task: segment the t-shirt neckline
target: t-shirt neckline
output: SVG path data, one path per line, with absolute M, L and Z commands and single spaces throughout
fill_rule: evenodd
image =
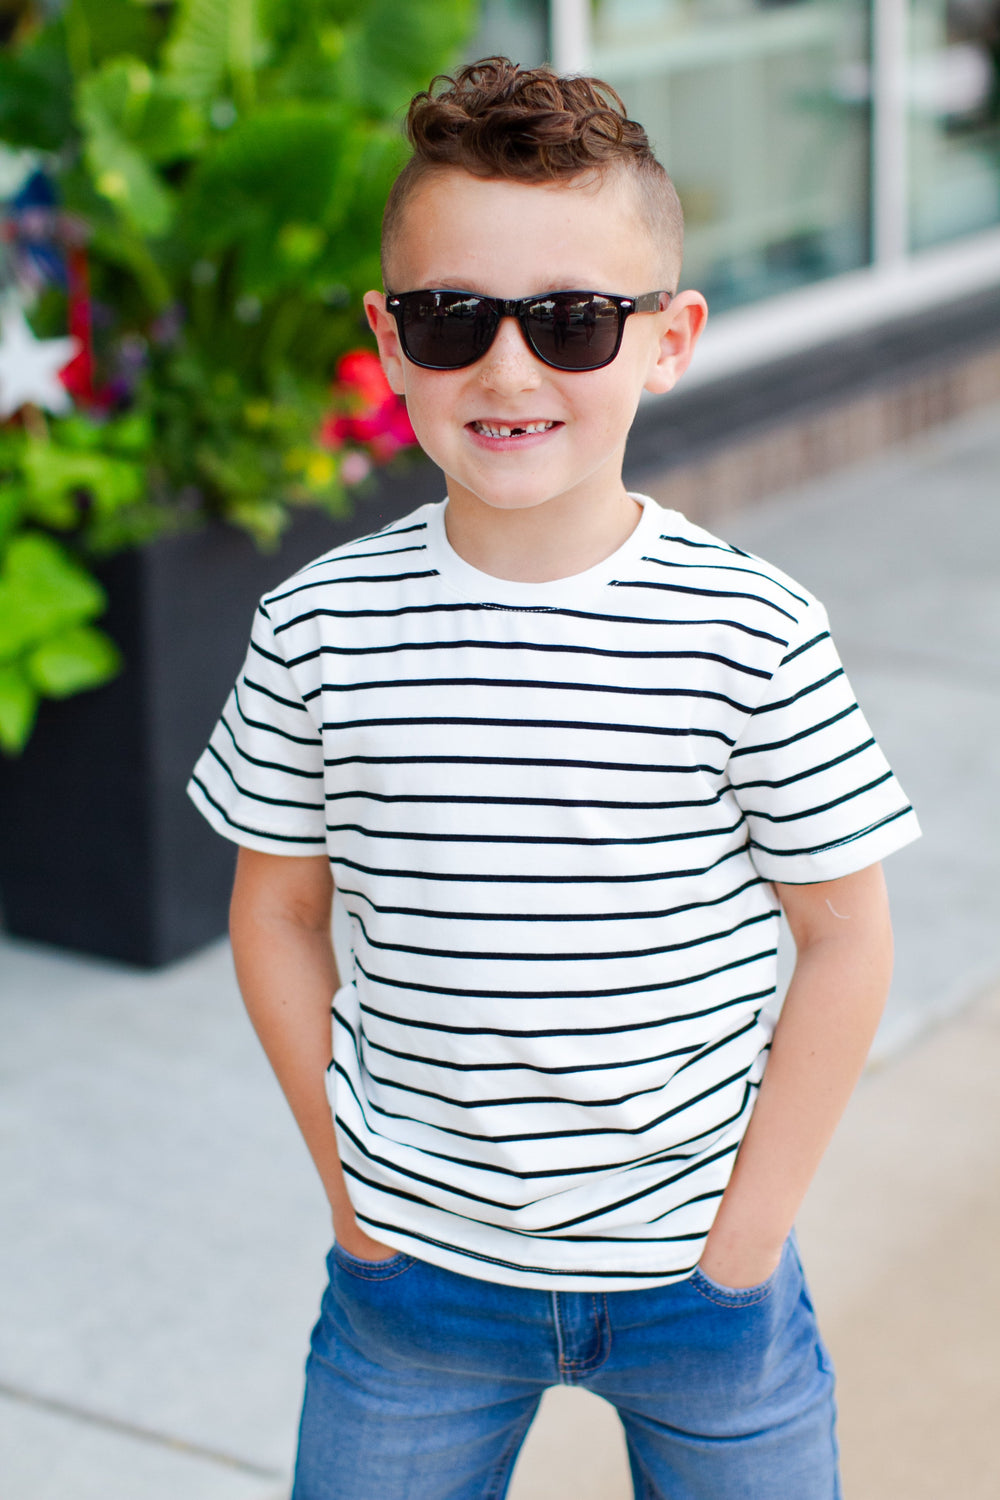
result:
M 527 582 L 502 579 L 482 571 L 462 559 L 448 540 L 445 522 L 447 499 L 432 506 L 428 522 L 427 544 L 430 560 L 447 588 L 467 599 L 541 609 L 550 608 L 589 596 L 621 575 L 623 567 L 645 551 L 647 534 L 656 530 L 658 516 L 662 517 L 662 510 L 650 497 L 634 492 L 628 493 L 643 508 L 638 522 L 623 544 L 605 559 L 586 570 L 561 578 L 539 582 Z

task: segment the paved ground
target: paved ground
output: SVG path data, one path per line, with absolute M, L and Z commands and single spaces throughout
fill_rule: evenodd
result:
M 1000 1303 L 997 1075 L 1000 1071 L 1000 876 L 995 791 L 1000 723 L 1000 410 L 994 408 L 733 519 L 725 534 L 783 565 L 827 600 L 844 657 L 869 717 L 921 815 L 926 838 L 889 861 L 899 952 L 893 996 L 875 1055 L 802 1215 L 800 1231 L 825 1329 L 840 1369 L 846 1500 L 987 1500 L 1000 1490 L 992 1433 L 1000 1395 L 996 1334 Z M 241 1011 L 224 943 L 154 976 L 0 938 L 0 1174 L 5 1186 L 0 1281 L 0 1490 L 5 1500 L 286 1500 L 305 1339 L 318 1299 L 329 1230 L 305 1156 Z M 563 1389 L 550 1394 L 518 1468 L 511 1500 L 625 1500 L 629 1493 L 616 1418 L 596 1400 Z

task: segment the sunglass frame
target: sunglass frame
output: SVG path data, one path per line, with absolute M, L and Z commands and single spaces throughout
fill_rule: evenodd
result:
M 491 347 L 504 317 L 512 317 L 517 321 L 529 349 L 543 363 L 564 373 L 586 373 L 603 368 L 614 361 L 620 351 L 626 319 L 633 313 L 661 311 L 668 305 L 672 294 L 663 290 L 653 291 L 634 297 L 583 290 L 564 290 L 517 299 L 506 299 L 445 288 L 430 288 L 401 293 L 386 292 L 386 309 L 395 320 L 403 353 L 410 362 L 421 368 L 438 371 L 452 371 L 468 368 L 479 361 Z M 617 313 L 617 330 L 613 348 L 606 357 L 587 365 L 561 363 L 539 349 L 529 325 L 532 308 L 555 298 L 598 299 L 614 306 Z M 492 316 L 492 324 L 482 348 L 468 358 L 445 364 L 415 357 L 408 346 L 405 320 L 406 302 L 419 297 L 452 297 L 487 308 Z

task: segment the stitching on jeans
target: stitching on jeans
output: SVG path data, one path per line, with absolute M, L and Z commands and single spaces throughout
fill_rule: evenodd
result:
M 599 1341 L 595 1354 L 591 1358 L 575 1360 L 564 1358 L 560 1348 L 560 1370 L 565 1374 L 576 1377 L 593 1373 L 605 1363 L 610 1353 L 611 1346 L 610 1323 L 606 1294 L 590 1294 L 591 1309 L 598 1327 Z
M 734 1309 L 758 1305 L 769 1299 L 773 1293 L 776 1274 L 761 1286 L 744 1289 L 731 1289 L 728 1293 L 721 1288 L 717 1288 L 704 1275 L 696 1270 L 691 1279 L 693 1286 L 700 1295 L 717 1306 Z
M 537 1402 L 535 1408 L 529 1413 L 528 1418 L 515 1433 L 489 1476 L 488 1485 L 481 1500 L 497 1500 L 506 1490 L 507 1483 L 510 1479 L 514 1461 L 523 1442 L 528 1429 L 538 1409 Z
M 596 1352 L 590 1359 L 577 1361 L 575 1365 L 576 1372 L 582 1375 L 593 1373 L 605 1363 L 610 1352 L 610 1340 L 607 1336 L 610 1327 L 606 1297 L 602 1294 L 591 1294 L 591 1307 L 599 1332 L 599 1341 Z
M 395 1278 L 407 1271 L 416 1263 L 416 1258 L 408 1255 L 404 1252 L 396 1252 L 403 1262 L 400 1266 L 395 1264 L 397 1256 L 390 1257 L 384 1262 L 364 1262 L 357 1258 L 351 1258 L 350 1253 L 335 1245 L 335 1255 L 337 1267 L 358 1280 L 376 1282 Z M 387 1269 L 379 1271 L 378 1267 L 384 1264 Z
M 563 1326 L 560 1293 L 553 1291 L 550 1295 L 552 1301 L 557 1348 L 559 1374 L 565 1376 L 572 1373 L 572 1362 L 566 1359 L 566 1346 Z

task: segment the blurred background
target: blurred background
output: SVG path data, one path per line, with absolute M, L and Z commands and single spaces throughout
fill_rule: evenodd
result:
M 437 72 L 491 52 L 604 77 L 618 89 L 676 180 L 688 220 L 684 282 L 709 296 L 710 327 L 679 390 L 642 406 L 627 456 L 627 481 L 786 568 L 823 597 L 860 700 L 924 823 L 925 839 L 888 864 L 898 937 L 897 976 L 870 1070 L 802 1219 L 817 1295 L 842 1373 L 847 1500 L 993 1499 L 1000 1479 L 987 1445 L 1000 1377 L 984 1336 L 1000 1310 L 996 1263 L 1000 950 L 996 796 L 1000 634 L 1000 0 L 0 0 L 0 1018 L 0 1155 L 7 1197 L 0 1246 L 0 1493 L 12 1500 L 284 1500 L 306 1333 L 319 1293 L 328 1228 L 310 1168 L 242 1015 L 223 934 L 234 853 L 191 810 L 182 788 L 240 664 L 256 598 L 308 558 L 442 495 L 441 474 L 417 453 L 403 404 L 385 386 L 361 315 L 360 294 L 379 283 L 378 230 L 386 189 L 406 155 L 399 126 L 408 98 Z M 615 1419 L 576 1392 L 554 1394 L 514 1482 L 515 1500 L 621 1500 L 629 1491 Z

